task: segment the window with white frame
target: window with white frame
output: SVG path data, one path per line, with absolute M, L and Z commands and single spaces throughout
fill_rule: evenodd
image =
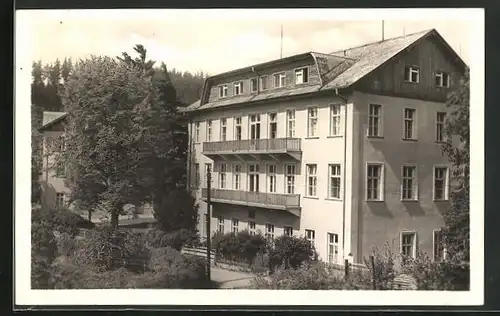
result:
M 283 71 L 282 73 L 274 74 L 274 88 L 280 88 L 285 86 L 286 75 Z
M 200 122 L 195 122 L 195 142 L 200 142 Z
M 303 67 L 305 68 L 296 69 L 295 72 L 295 80 L 296 84 L 300 84 L 307 83 L 308 81 L 308 67 Z
M 317 165 L 315 164 L 308 164 L 306 165 L 307 179 L 307 189 L 306 196 L 312 197 L 316 197 L 317 195 Z
M 318 115 L 318 108 L 314 107 L 308 109 L 308 137 L 313 137 L 317 136 Z
M 378 163 L 367 163 L 367 168 L 366 193 L 368 201 L 380 201 L 384 198 L 382 197 L 383 187 L 383 165 Z
M 251 92 L 254 93 L 252 92 L 257 92 L 258 90 L 258 83 L 257 78 L 253 78 L 251 79 L 250 80 Z
M 277 113 L 270 113 L 268 114 L 269 122 L 269 138 L 273 139 L 277 138 Z
M 401 237 L 400 247 L 401 253 L 404 257 L 415 258 L 416 256 L 416 232 L 401 232 Z
M 212 120 L 208 120 L 206 123 L 207 137 L 207 142 L 213 141 L 212 140 Z
M 239 81 L 241 82 L 238 82 L 234 83 L 234 95 L 239 95 L 243 93 L 243 82 Z
M 450 77 L 448 73 L 444 72 L 436 72 L 435 77 L 435 85 L 438 87 L 450 87 Z
M 219 171 L 219 186 L 222 190 L 223 189 L 227 188 L 227 164 L 223 164 L 225 163 L 219 165 L 220 170 Z
M 249 116 L 250 132 L 250 139 L 260 139 L 260 115 L 256 114 Z
M 217 232 L 222 233 L 224 233 L 224 217 L 222 216 L 218 216 L 218 221 Z
M 259 164 L 249 164 L 248 168 L 249 184 L 248 182 L 250 192 L 259 192 Z
M 234 165 L 233 166 L 233 189 L 236 190 L 241 190 L 241 165 L 237 164 L 236 164 Z
M 402 172 L 401 195 L 401 200 L 417 200 L 418 194 L 417 170 L 417 167 L 413 165 L 402 165 Z
M 65 194 L 61 192 L 57 192 L 56 195 L 56 205 L 55 205 L 58 210 L 64 206 L 64 200 Z
M 268 80 L 268 76 L 266 75 L 264 75 L 260 77 L 260 82 L 261 90 L 263 90 L 263 91 L 268 89 L 269 87 Z
M 235 130 L 235 140 L 241 140 L 242 138 L 242 118 L 240 117 L 236 117 L 234 118 Z
M 442 231 L 439 229 L 433 231 L 433 260 L 438 262 L 444 260 L 445 258 L 445 250 L 443 236 Z
M 416 109 L 406 108 L 404 110 L 404 133 L 403 138 L 406 139 L 416 139 L 416 134 L 415 130 L 416 124 L 415 125 Z
M 221 141 L 226 141 L 227 139 L 227 119 L 225 118 L 221 118 L 220 121 L 220 126 L 221 130 L 220 133 L 221 137 Z
M 289 194 L 294 194 L 295 190 L 295 182 L 296 166 L 290 164 L 285 166 L 285 170 L 286 174 L 285 173 L 286 185 L 286 193 Z
M 448 168 L 446 167 L 435 167 L 434 170 L 434 200 L 448 200 Z
M 328 263 L 332 264 L 335 263 L 339 263 L 338 252 L 339 254 L 338 234 L 332 233 L 327 233 L 327 249 Z
M 341 198 L 340 194 L 341 190 L 341 169 L 340 164 L 329 164 L 329 169 L 328 198 L 336 199 L 340 199 Z
M 307 229 L 305 230 L 305 234 L 306 240 L 308 240 L 309 241 L 311 246 L 314 247 L 315 247 L 315 231 L 313 230 Z
M 238 233 L 239 227 L 239 219 L 235 218 L 232 218 L 232 224 L 231 231 L 234 233 Z
M 295 138 L 295 110 L 288 110 L 286 111 L 287 127 L 287 137 L 293 138 L 294 136 Z
M 439 142 L 443 142 L 444 140 L 444 128 L 446 113 L 444 112 L 437 112 L 436 115 L 436 141 Z
M 250 235 L 252 236 L 256 235 L 256 225 L 255 221 L 248 221 L 248 230 Z
M 289 226 L 284 226 L 284 235 L 289 237 L 293 236 L 293 227 Z
M 199 188 L 200 184 L 200 172 L 199 163 L 195 163 L 194 166 L 194 183 L 196 188 Z
M 266 223 L 265 226 L 265 235 L 266 239 L 270 240 L 270 241 L 274 240 L 274 225 L 269 223 Z
M 337 136 L 341 135 L 341 111 L 340 113 L 341 106 L 337 104 L 333 104 L 335 105 L 330 105 L 330 131 L 329 129 L 330 136 Z
M 405 66 L 404 77 L 404 79 L 406 82 L 417 83 L 419 82 L 419 67 L 413 66 Z
M 275 164 L 269 164 L 268 167 L 267 177 L 268 179 L 268 192 L 273 193 L 277 192 L 276 191 L 276 172 L 277 168 Z
M 223 85 L 219 86 L 219 96 L 220 98 L 227 97 L 228 93 L 228 89 L 227 85 Z
M 382 114 L 382 106 L 378 104 L 370 104 L 369 106 L 368 127 L 368 136 L 371 137 L 381 137 L 382 135 L 382 122 L 381 118 Z

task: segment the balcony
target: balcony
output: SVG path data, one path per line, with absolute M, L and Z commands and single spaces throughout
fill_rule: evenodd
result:
M 203 144 L 202 153 L 212 159 L 220 158 L 224 160 L 239 160 L 243 161 L 254 160 L 258 161 L 263 160 L 274 160 L 281 162 L 288 160 L 300 161 L 302 153 L 301 146 L 301 138 L 276 138 L 274 139 L 254 139 L 227 141 L 211 142 L 204 142 Z
M 300 194 L 282 194 L 258 192 L 252 192 L 237 190 L 215 189 L 211 189 L 211 203 L 220 203 L 258 207 L 279 210 L 285 210 L 298 217 L 300 217 Z M 204 188 L 202 190 L 202 199 L 206 201 L 207 197 L 208 189 Z

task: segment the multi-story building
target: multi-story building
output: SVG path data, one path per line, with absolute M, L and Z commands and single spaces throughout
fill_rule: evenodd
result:
M 437 260 L 444 256 L 439 231 L 443 224 L 441 213 L 448 206 L 449 166 L 440 149 L 447 94 L 459 81 L 467 66 L 435 29 L 326 54 L 310 52 L 247 67 L 206 78 L 201 99 L 187 108 L 190 117 L 189 132 L 191 142 L 189 164 L 191 186 L 200 206 L 199 232 L 206 235 L 206 221 L 210 220 L 213 231 L 232 232 L 247 229 L 252 233 L 259 231 L 270 238 L 282 235 L 304 236 L 313 242 L 322 260 L 341 263 L 345 258 L 361 263 L 374 247 L 382 247 L 386 242 L 393 243 L 404 254 L 415 256 L 419 249 Z M 212 169 L 211 195 L 212 216 L 207 218 L 207 165 Z

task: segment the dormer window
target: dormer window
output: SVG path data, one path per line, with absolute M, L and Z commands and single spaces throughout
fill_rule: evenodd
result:
M 228 89 L 227 85 L 222 85 L 220 86 L 219 87 L 219 96 L 220 98 L 227 97 Z
M 450 87 L 450 77 L 448 73 L 444 72 L 437 72 L 435 76 L 435 85 L 438 87 Z
M 251 79 L 250 80 L 251 92 L 254 93 L 252 92 L 256 92 L 258 91 L 258 87 L 257 82 L 258 84 L 257 78 L 253 78 Z
M 419 68 L 415 66 L 405 66 L 404 76 L 404 80 L 407 82 L 415 83 L 419 83 Z
M 308 68 L 306 67 L 298 69 L 295 70 L 295 76 L 296 84 L 300 84 L 307 83 L 308 81 Z
M 239 81 L 241 82 L 238 82 L 234 83 L 234 95 L 239 95 L 243 93 L 243 82 Z
M 286 76 L 284 72 L 276 74 L 274 74 L 274 88 L 280 88 L 285 86 L 285 82 Z
M 268 76 L 266 75 L 260 77 L 261 90 L 267 90 L 268 88 Z

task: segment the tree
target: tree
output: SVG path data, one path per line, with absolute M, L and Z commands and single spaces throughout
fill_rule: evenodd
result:
M 62 97 L 65 109 L 68 114 L 66 128 L 66 148 L 60 162 L 67 166 L 66 185 L 71 189 L 70 202 L 78 202 L 93 206 L 105 204 L 111 214 L 111 223 L 113 228 L 117 228 L 119 215 L 123 213 L 123 206 L 127 204 L 140 205 L 144 199 L 144 188 L 137 173 L 140 162 L 147 153 L 144 149 L 145 140 L 149 135 L 142 124 L 141 115 L 154 104 L 159 104 L 158 94 L 149 77 L 137 68 L 111 58 L 93 56 L 89 59 L 78 61 L 66 84 Z
M 43 163 L 42 159 L 42 137 L 38 131 L 41 126 L 42 122 L 42 111 L 40 107 L 32 103 L 31 108 L 31 129 L 32 127 L 31 136 L 31 146 L 32 150 L 31 161 L 31 180 L 32 184 L 31 197 L 31 203 L 41 203 L 41 190 L 39 180 L 42 170 Z
M 459 261 L 469 261 L 469 178 L 470 158 L 469 143 L 470 139 L 469 110 L 469 72 L 467 70 L 459 85 L 450 95 L 447 102 L 447 106 L 449 110 L 445 122 L 444 133 L 446 141 L 442 147 L 443 154 L 447 156 L 452 164 L 451 175 L 453 182 L 450 192 L 450 199 L 451 203 L 450 207 L 444 215 L 445 227 L 444 232 L 447 248 L 447 254 L 451 259 L 455 259 Z

